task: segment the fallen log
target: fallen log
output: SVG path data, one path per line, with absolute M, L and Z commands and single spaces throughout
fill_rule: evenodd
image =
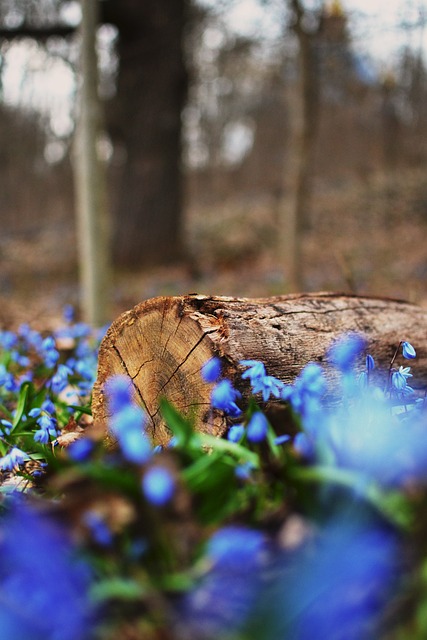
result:
M 104 392 L 105 381 L 114 374 L 126 374 L 133 382 L 136 402 L 145 407 L 148 417 L 148 429 L 155 443 L 166 444 L 171 435 L 163 421 L 159 409 L 160 397 L 166 397 L 179 410 L 193 419 L 200 430 L 221 436 L 227 429 L 226 417 L 220 412 L 210 410 L 210 386 L 203 382 L 200 374 L 202 365 L 214 355 L 222 360 L 224 374 L 245 394 L 247 390 L 240 377 L 243 370 L 238 361 L 245 359 L 262 360 L 268 373 L 290 384 L 308 362 L 324 363 L 326 353 L 332 342 L 346 332 L 358 332 L 366 337 L 369 352 L 381 368 L 387 369 L 396 348 L 401 340 L 410 341 L 417 349 L 417 359 L 414 363 L 414 380 L 420 384 L 427 380 L 427 311 L 413 304 L 397 300 L 328 293 L 316 293 L 253 299 L 192 295 L 173 297 L 160 297 L 142 302 L 113 322 L 102 342 L 99 353 L 98 376 L 94 388 L 92 408 L 95 422 L 105 427 L 108 419 L 108 406 Z

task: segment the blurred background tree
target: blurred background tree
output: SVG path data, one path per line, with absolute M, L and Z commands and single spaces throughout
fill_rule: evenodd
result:
M 160 0 L 147 2 L 102 0 L 97 38 L 100 95 L 104 108 L 104 130 L 98 141 L 98 151 L 106 165 L 112 214 L 112 250 L 115 266 L 115 306 L 119 309 L 149 295 L 196 290 L 255 295 L 301 289 L 335 288 L 406 296 L 405 277 L 422 296 L 427 263 L 423 253 L 412 251 L 410 262 L 404 252 L 424 225 L 427 196 L 423 173 L 426 160 L 427 92 L 424 46 L 425 5 L 422 1 L 404 2 L 390 24 L 385 14 L 372 23 L 367 13 L 349 9 L 338 1 L 304 0 Z M 80 4 L 73 0 L 8 0 L 0 4 L 1 150 L 0 154 L 2 227 L 0 294 L 32 292 L 34 280 L 47 284 L 53 306 L 75 299 L 75 231 L 71 153 L 80 87 L 78 67 Z M 376 57 L 367 44 L 388 34 L 395 36 L 396 45 L 385 58 Z M 409 218 L 413 225 L 400 234 L 400 224 Z

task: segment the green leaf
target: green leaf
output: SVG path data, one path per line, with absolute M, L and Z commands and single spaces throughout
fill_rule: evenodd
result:
M 239 444 L 230 441 L 205 434 L 199 434 L 201 444 L 208 447 L 213 450 L 219 452 L 227 452 L 241 462 L 249 462 L 255 468 L 259 468 L 260 463 L 258 454 Z
M 316 465 L 309 467 L 301 467 L 295 468 L 289 473 L 290 478 L 303 482 L 313 482 L 321 484 L 334 484 L 357 491 L 358 495 L 362 496 L 384 516 L 391 522 L 405 529 L 409 528 L 413 522 L 413 513 L 409 502 L 401 492 L 382 489 L 374 482 L 368 479 L 365 475 L 353 470 L 324 465 Z
M 98 604 L 108 600 L 115 599 L 125 601 L 139 600 L 146 594 L 147 590 L 139 583 L 133 580 L 119 577 L 115 577 L 110 579 L 104 580 L 93 585 L 90 592 L 90 596 L 93 601 Z
M 90 416 L 92 415 L 92 411 L 90 406 L 88 405 L 81 405 L 83 406 L 78 405 L 66 404 L 66 407 L 71 409 L 81 414 L 85 414 Z
M 12 413 L 8 410 L 6 406 L 0 403 L 0 412 L 4 414 L 7 418 L 11 420 L 12 418 Z
M 190 421 L 183 416 L 165 397 L 160 400 L 160 411 L 167 425 L 173 433 L 177 441 L 176 446 L 181 447 L 187 446 L 191 440 L 197 438 L 192 425 Z
M 11 432 L 19 425 L 19 424 L 26 410 L 28 402 L 33 392 L 34 387 L 31 381 L 25 381 L 20 388 L 19 393 L 16 411 L 13 419 Z

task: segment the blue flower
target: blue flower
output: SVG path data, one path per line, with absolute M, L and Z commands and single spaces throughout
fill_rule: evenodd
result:
M 169 470 L 162 466 L 154 466 L 147 470 L 142 479 L 142 487 L 144 495 L 150 502 L 156 506 L 162 506 L 168 503 L 172 498 L 175 491 L 175 479 Z
M 129 428 L 124 430 L 120 433 L 119 440 L 121 450 L 125 458 L 130 462 L 137 464 L 142 464 L 148 461 L 152 454 L 152 448 L 151 443 L 146 434 L 139 429 L 133 428 Z
M 227 526 L 215 532 L 207 543 L 206 552 L 207 566 L 211 567 L 194 588 L 182 598 L 180 610 L 180 621 L 185 630 L 185 637 L 205 638 L 203 640 L 214 640 L 225 637 L 236 637 L 245 626 L 252 613 L 261 594 L 262 582 L 262 571 L 266 562 L 267 545 L 263 534 L 257 531 L 235 526 Z
M 56 372 L 52 377 L 50 383 L 50 388 L 53 393 L 58 394 L 62 392 L 67 386 L 69 382 L 69 376 L 71 376 L 73 372 L 69 367 L 63 364 L 59 364 Z
M 75 310 L 73 306 L 74 305 L 68 304 L 64 306 L 63 311 L 63 316 L 64 320 L 68 323 L 72 323 L 74 321 L 75 317 Z
M 262 362 L 254 360 L 243 360 L 239 363 L 244 367 L 250 367 L 242 374 L 242 378 L 244 379 L 248 378 L 253 386 L 255 381 L 266 376 L 266 370 L 264 365 Z
M 402 344 L 402 353 L 404 358 L 408 359 L 412 359 L 416 358 L 416 352 L 414 348 L 409 342 L 405 341 Z
M 6 330 L 4 331 L 0 331 L 0 345 L 5 351 L 9 351 L 16 347 L 18 343 L 18 339 L 15 333 Z
M 268 423 L 267 419 L 263 413 L 257 410 L 252 416 L 248 423 L 246 431 L 248 441 L 255 443 L 262 442 L 266 438 L 268 430 Z
M 309 460 L 313 459 L 315 455 L 315 448 L 313 440 L 308 437 L 306 433 L 300 432 L 296 434 L 293 443 L 294 447 L 297 453 Z
M 116 375 L 108 379 L 105 385 L 105 392 L 108 398 L 108 403 L 110 411 L 113 414 L 119 411 L 132 403 L 133 393 L 133 387 L 132 382 L 128 376 L 122 375 Z
M 308 415 L 319 411 L 321 405 L 320 401 L 326 390 L 326 382 L 322 368 L 318 365 L 314 363 L 310 363 L 304 367 L 300 374 L 296 379 L 293 385 L 285 385 L 281 395 L 282 399 L 289 402 L 294 410 L 307 418 Z
M 213 408 L 219 409 L 233 416 L 238 416 L 241 412 L 240 408 L 237 406 L 236 401 L 241 398 L 241 394 L 234 388 L 229 380 L 225 379 L 218 383 L 213 389 L 211 395 L 211 403 Z
M 28 454 L 23 451 L 15 446 L 4 456 L 0 460 L 0 469 L 5 470 L 12 470 L 16 467 L 18 467 L 24 463 L 25 461 L 29 460 Z
M 232 442 L 239 442 L 241 439 L 244 433 L 244 426 L 241 424 L 237 425 L 233 425 L 229 430 L 227 435 L 227 439 Z
M 262 393 L 263 401 L 266 402 L 268 401 L 271 395 L 279 399 L 285 387 L 284 383 L 272 376 L 267 376 L 267 375 L 254 381 L 252 388 L 254 394 L 258 393 Z
M 51 336 L 49 336 L 43 340 L 39 348 L 39 352 L 44 361 L 45 365 L 49 368 L 53 368 L 59 359 L 59 353 L 55 345 L 55 339 Z
M 391 380 L 392 380 L 392 387 L 398 391 L 404 391 L 407 386 L 407 378 L 412 377 L 412 375 L 410 372 L 410 367 L 405 367 L 400 366 L 398 371 L 393 371 Z
M 213 357 L 205 363 L 202 368 L 202 376 L 205 382 L 210 383 L 216 382 L 219 378 L 221 374 L 221 362 L 218 357 Z
M 14 378 L 12 374 L 8 372 L 4 364 L 0 363 L 0 387 L 3 387 L 5 391 L 9 392 L 16 390 L 16 386 Z
M 393 589 L 396 585 L 398 552 L 397 540 L 391 532 L 368 520 L 359 514 L 350 512 L 324 525 L 319 533 L 304 543 L 291 554 L 280 556 L 275 563 L 276 573 L 271 581 L 262 591 L 254 622 L 262 633 L 263 640 L 276 640 L 280 638 L 295 638 L 299 640 L 326 639 L 364 640 L 379 637 L 379 626 L 384 607 L 393 594 Z
M 113 540 L 112 532 L 110 530 L 102 514 L 93 509 L 85 512 L 82 519 L 84 523 L 89 530 L 95 542 L 102 546 L 110 546 Z
M 264 402 L 268 401 L 271 395 L 277 398 L 280 398 L 285 386 L 283 382 L 272 376 L 267 375 L 264 364 L 262 362 L 251 360 L 243 360 L 239 363 L 245 367 L 249 367 L 242 375 L 242 379 L 249 378 L 253 393 L 262 393 Z
M 367 354 L 366 359 L 366 370 L 368 373 L 374 370 L 375 368 L 375 362 L 373 358 L 370 354 Z
M 146 417 L 142 408 L 132 404 L 124 406 L 110 417 L 109 424 L 109 429 L 118 441 L 122 452 L 125 458 L 130 462 L 137 464 L 141 464 L 147 461 L 152 454 L 152 449 L 150 441 L 144 431 Z
M 262 556 L 265 551 L 266 541 L 264 535 L 258 531 L 237 526 L 230 525 L 220 529 L 212 535 L 207 544 L 206 553 L 209 559 L 217 566 L 229 569 L 238 570 L 242 568 L 248 572 L 258 564 L 262 560 Z
M 252 473 L 254 469 L 254 466 L 250 461 L 243 463 L 236 466 L 235 471 L 235 476 L 240 480 L 241 480 L 245 481 L 250 479 L 252 475 Z
M 71 459 L 77 462 L 83 462 L 89 459 L 94 449 L 94 442 L 87 438 L 81 438 L 71 443 L 67 448 L 67 453 Z
M 46 516 L 42 516 L 19 500 L 11 513 L 1 521 L 0 552 L 2 559 L 0 567 L 0 625 L 2 636 L 8 640 L 22 640 L 26 638 L 33 640 L 84 640 L 91 636 L 94 613 L 91 609 L 88 590 L 91 580 L 91 574 L 86 564 L 78 556 L 65 529 Z
M 356 360 L 365 346 L 367 341 L 360 335 L 355 333 L 353 334 L 350 333 L 336 341 L 329 350 L 328 355 L 328 360 L 342 372 L 350 372 L 354 366 Z

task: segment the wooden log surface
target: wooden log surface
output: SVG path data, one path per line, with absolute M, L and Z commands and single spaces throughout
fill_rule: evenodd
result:
M 176 297 L 159 297 L 142 302 L 113 322 L 100 346 L 98 372 L 93 395 L 94 422 L 107 426 L 108 406 L 104 392 L 105 381 L 114 374 L 126 374 L 132 380 L 136 402 L 145 407 L 148 417 L 148 430 L 156 443 L 167 444 L 171 434 L 163 422 L 159 409 L 159 400 L 163 395 L 185 414 L 192 416 L 198 429 L 221 436 L 228 427 L 222 412 L 210 410 L 210 386 L 202 381 L 200 373 L 202 365 L 214 354 L 222 359 L 224 376 L 230 378 L 245 394 L 247 389 L 240 379 L 243 369 L 238 362 L 243 359 L 262 360 L 268 373 L 290 384 L 308 362 L 324 363 L 326 353 L 332 342 L 346 332 L 358 332 L 366 337 L 369 352 L 380 368 L 386 369 L 400 340 L 410 341 L 417 349 L 417 360 L 412 361 L 415 385 L 422 386 L 427 379 L 427 310 L 412 304 L 397 300 L 328 293 L 298 294 L 257 299 L 189 295 Z

